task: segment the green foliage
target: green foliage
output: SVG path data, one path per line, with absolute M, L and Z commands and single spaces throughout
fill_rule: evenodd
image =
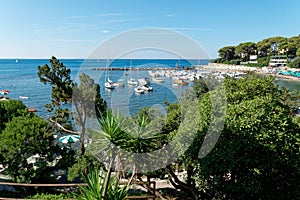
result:
M 289 67 L 294 68 L 300 68 L 300 57 L 296 57 L 289 65 Z
M 100 88 L 99 84 L 95 84 L 94 80 L 90 78 L 91 77 L 84 73 L 82 73 L 79 78 L 80 78 L 80 86 L 76 83 L 73 88 L 73 105 L 74 103 L 76 108 L 77 114 L 77 121 L 81 121 L 80 119 L 85 116 L 95 116 L 95 117 L 100 115 L 99 112 L 101 113 L 105 113 L 106 109 L 106 102 L 101 98 L 100 93 Z
M 180 105 L 176 103 L 174 103 L 169 105 L 168 104 L 167 111 L 167 115 L 165 121 L 165 123 L 162 129 L 161 133 L 167 136 L 174 131 L 177 130 L 180 124 L 182 119 L 182 115 L 180 107 Z
M 230 64 L 235 65 L 239 65 L 241 61 L 240 59 L 233 59 L 235 60 L 231 60 L 230 63 Z
M 144 110 L 140 111 L 136 117 L 128 118 L 126 127 L 124 129 L 126 133 L 127 140 L 123 147 L 130 152 L 141 153 L 145 153 L 153 151 L 160 148 L 162 146 L 161 143 L 162 135 L 158 133 L 161 131 L 163 119 L 161 113 L 155 110 L 149 108 Z
M 298 47 L 296 52 L 296 56 L 300 57 L 300 44 L 299 47 Z
M 226 89 L 227 103 L 226 119 L 222 133 L 214 149 L 205 157 L 193 162 L 197 170 L 194 176 L 195 181 L 199 190 L 210 195 L 210 198 L 221 199 L 296 199 L 300 196 L 298 188 L 300 175 L 299 154 L 299 125 L 295 123 L 291 114 L 291 108 L 287 99 L 291 98 L 286 89 L 280 89 L 273 82 L 273 78 L 249 75 L 244 78 L 236 80 L 229 78 L 225 79 L 224 85 Z M 201 119 L 206 121 L 200 123 L 199 136 L 203 140 L 206 134 L 206 130 L 209 124 L 209 117 Z M 207 102 L 204 97 L 199 108 L 208 107 Z
M 224 47 L 220 49 L 219 50 L 218 52 L 221 59 L 231 61 L 229 60 L 233 60 L 235 57 L 235 48 L 237 47 L 231 46 L 227 46 L 225 47 Z
M 85 154 L 79 157 L 77 157 L 74 163 L 74 165 L 68 168 L 68 180 L 71 181 L 72 181 L 77 178 L 82 178 L 82 176 L 80 175 L 86 174 L 88 173 L 88 169 L 94 168 L 92 169 L 103 167 L 103 165 L 92 155 L 88 152 L 85 152 Z
M 29 197 L 30 199 L 51 200 L 58 200 L 69 199 L 74 197 L 74 195 L 70 194 L 64 194 L 62 193 L 58 195 L 56 194 L 51 194 L 39 193 L 41 194 L 37 194 Z
M 258 42 L 257 44 L 257 48 L 259 57 L 264 57 L 268 56 L 271 48 L 271 44 L 268 39 L 264 39 L 264 40 Z
M 28 111 L 26 107 L 22 102 L 23 101 L 15 100 L 10 100 L 8 101 L 0 101 L 0 135 L 3 130 L 4 130 L 5 126 L 5 123 L 9 122 L 12 118 L 20 116 L 22 116 L 28 113 Z
M 104 188 L 104 182 L 106 174 L 102 171 L 100 172 L 97 170 L 91 170 L 88 176 L 84 176 L 84 181 L 87 185 L 87 187 L 83 186 L 80 186 L 81 194 L 83 195 L 78 195 L 78 200 L 96 200 L 103 199 L 102 196 Z
M 195 79 L 193 86 L 193 90 L 197 98 L 200 98 L 201 96 L 209 91 L 209 89 L 207 85 L 207 81 L 206 83 L 205 79 L 201 78 L 196 80 Z
M 12 177 L 14 181 L 21 182 L 33 182 L 38 183 L 45 182 L 49 182 L 50 175 L 52 171 L 48 163 L 54 161 L 59 151 L 57 146 L 53 146 L 53 136 L 47 122 L 35 115 L 31 116 L 26 116 L 14 117 L 11 121 L 7 123 L 5 129 L 0 136 L 0 154 L 4 156 L 3 165 L 7 167 L 6 173 Z M 35 158 L 36 162 L 34 164 L 26 160 L 35 155 L 39 156 Z
M 267 66 L 269 65 L 270 58 L 271 57 L 268 56 L 264 57 L 258 58 L 258 63 L 260 67 Z
M 66 67 L 66 66 L 53 56 L 50 60 L 51 68 L 46 64 L 43 66 L 38 66 L 38 76 L 41 82 L 45 84 L 50 84 L 52 87 L 52 92 L 51 94 L 52 98 L 51 103 L 46 105 L 50 113 L 55 110 L 54 114 L 56 114 L 50 118 L 61 125 L 66 129 L 73 130 L 71 122 L 74 118 L 80 127 L 80 154 L 84 155 L 85 147 L 84 149 L 85 126 L 86 120 L 88 116 L 100 116 L 100 113 L 105 113 L 106 108 L 107 106 L 105 101 L 101 97 L 100 92 L 100 88 L 99 84 L 95 84 L 94 80 L 84 73 L 80 75 L 80 84 L 74 83 L 71 77 L 71 70 Z M 62 109 L 62 105 L 66 103 L 73 103 L 75 108 L 73 114 L 66 108 Z
M 61 108 L 66 104 L 72 102 L 72 93 L 74 84 L 71 78 L 71 70 L 67 68 L 64 64 L 59 61 L 56 57 L 52 56 L 50 60 L 50 66 L 46 64 L 42 66 L 38 66 L 38 72 L 37 72 L 40 82 L 51 85 L 52 87 L 51 98 L 51 103 L 44 105 L 51 114 L 54 110 L 54 115 L 49 118 L 58 123 L 67 129 L 73 130 L 72 124 L 70 123 L 72 115 L 68 108 Z
M 101 115 L 101 114 L 105 114 L 106 108 L 107 106 L 105 101 L 101 98 L 100 93 L 100 88 L 99 84 L 95 84 L 94 80 L 90 78 L 87 74 L 84 73 L 80 75 L 80 86 L 76 83 L 73 88 L 73 99 L 72 97 L 73 104 L 75 108 L 75 112 L 73 114 L 74 118 L 81 128 L 80 133 L 80 155 L 83 155 L 85 153 L 84 140 L 86 130 L 85 129 L 86 118 L 91 116 L 94 118 Z
M 108 175 L 107 172 L 102 171 L 102 170 L 99 171 L 95 169 L 94 170 L 90 170 L 89 174 L 86 176 L 84 176 L 84 180 L 87 185 L 87 187 L 83 186 L 80 186 L 81 194 L 82 195 L 76 195 L 78 196 L 77 200 L 96 200 L 103 199 L 103 195 L 105 179 L 106 179 Z M 109 181 L 109 182 L 107 194 L 106 199 L 111 200 L 122 200 L 126 198 L 129 189 L 129 185 L 125 185 L 124 187 L 119 187 L 118 178 L 114 178 Z
M 56 58 L 53 55 L 50 60 L 51 68 L 46 64 L 42 66 L 38 66 L 38 76 L 41 82 L 45 84 L 49 84 L 52 85 L 52 106 L 49 108 L 53 108 L 53 106 L 58 106 L 62 104 L 63 103 L 68 103 L 71 101 L 72 97 L 72 91 L 73 83 L 71 79 L 71 74 L 70 76 L 71 71 L 70 69 L 66 69 L 68 68 Z
M 293 58 L 300 55 L 300 34 L 299 36 L 295 36 L 288 38 L 278 36 L 274 37 L 266 38 L 256 43 L 250 42 L 242 43 L 236 46 L 226 46 L 219 49 L 219 54 L 220 58 L 215 59 L 213 62 L 217 63 L 234 64 L 239 64 L 238 60 L 247 61 L 249 61 L 249 55 L 258 55 L 259 58 L 264 58 L 268 57 L 272 55 L 285 54 L 290 58 Z M 259 67 L 266 66 L 270 63 L 266 60 L 262 60 L 258 61 Z M 239 59 L 236 61 L 234 61 L 235 57 Z M 234 56 L 232 56 L 232 52 L 234 52 Z
M 245 43 L 241 43 L 236 47 L 235 52 L 236 56 L 238 56 L 241 60 L 245 61 L 249 61 L 250 54 L 251 55 L 257 54 L 256 53 L 257 48 L 256 43 L 251 42 L 247 42 Z

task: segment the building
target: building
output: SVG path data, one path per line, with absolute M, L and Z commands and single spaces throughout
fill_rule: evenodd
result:
M 249 62 L 250 63 L 257 64 L 258 63 L 257 59 L 257 55 L 250 55 Z
M 272 56 L 270 57 L 269 66 L 274 67 L 286 67 L 287 63 L 287 56 L 285 55 L 275 55 L 277 56 Z

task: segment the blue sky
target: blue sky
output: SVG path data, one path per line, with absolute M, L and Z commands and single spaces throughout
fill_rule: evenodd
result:
M 132 29 L 148 27 L 166 28 L 175 30 L 191 38 L 201 45 L 208 53 L 211 58 L 217 57 L 218 48 L 228 45 L 236 45 L 242 42 L 252 41 L 256 42 L 266 37 L 279 36 L 290 37 L 300 34 L 300 18 L 299 14 L 300 0 L 254 0 L 250 1 L 238 0 L 188 0 L 184 1 L 166 0 L 91 0 L 87 1 L 53 0 L 49 1 L 35 0 L 0 0 L 0 58 L 48 58 L 52 55 L 62 58 L 85 58 L 100 44 L 113 36 Z

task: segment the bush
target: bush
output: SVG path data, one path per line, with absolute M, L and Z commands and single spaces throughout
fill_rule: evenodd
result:
M 296 57 L 292 62 L 290 62 L 288 66 L 292 68 L 300 68 L 300 57 Z
M 48 194 L 40 193 L 42 194 L 37 194 L 33 196 L 28 197 L 31 199 L 36 199 L 51 200 L 58 200 L 67 199 L 74 198 L 74 195 L 72 194 L 64 194 L 62 193 L 58 195 L 59 194 Z
M 250 63 L 248 64 L 247 65 L 247 66 L 252 67 L 262 67 L 260 64 L 256 63 Z
M 240 65 L 241 60 L 239 59 L 235 59 L 237 60 L 231 60 L 230 63 L 234 65 Z
M 264 57 L 258 58 L 258 63 L 260 67 L 267 66 L 269 65 L 270 57 L 268 56 L 266 57 Z

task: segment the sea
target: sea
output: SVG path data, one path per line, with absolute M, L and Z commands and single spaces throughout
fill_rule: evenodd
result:
M 143 108 L 148 107 L 154 107 L 158 109 L 165 109 L 166 102 L 170 103 L 177 102 L 181 96 L 192 85 L 174 86 L 171 79 L 167 79 L 162 83 L 154 83 L 149 76 L 148 70 L 155 70 L 159 68 L 185 68 L 197 65 L 204 65 L 208 64 L 209 60 L 159 59 L 117 59 L 113 60 L 101 59 L 59 59 L 67 68 L 71 69 L 71 76 L 74 81 L 79 83 L 79 75 L 83 73 L 87 74 L 97 82 L 95 83 L 99 83 L 101 88 L 100 92 L 102 97 L 108 104 L 111 108 L 127 115 L 133 115 Z M 37 109 L 36 114 L 46 119 L 50 115 L 46 110 L 45 105 L 51 102 L 51 86 L 40 82 L 37 74 L 38 70 L 38 66 L 42 66 L 46 64 L 50 66 L 50 59 L 0 59 L 0 90 L 9 90 L 8 98 L 13 99 L 19 99 L 28 107 Z M 126 83 L 129 78 L 137 79 L 142 78 L 149 78 L 151 83 L 153 90 L 142 95 L 136 94 L 133 87 Z M 113 81 L 123 80 L 126 84 L 125 87 L 117 87 L 113 90 L 104 89 L 104 84 L 108 77 Z M 28 99 L 20 99 L 20 96 L 30 97 Z M 116 68 L 120 70 L 111 70 Z
M 127 115 L 134 115 L 143 108 L 148 107 L 153 107 L 164 112 L 166 107 L 166 102 L 171 103 L 178 102 L 184 92 L 193 86 L 191 84 L 187 85 L 174 85 L 171 78 L 166 78 L 163 83 L 154 83 L 148 73 L 149 70 L 155 70 L 159 68 L 167 68 L 171 69 L 180 68 L 188 68 L 197 65 L 207 65 L 210 60 L 158 59 L 118 59 L 114 60 L 98 59 L 59 59 L 67 68 L 71 69 L 71 76 L 74 81 L 79 83 L 79 75 L 83 73 L 87 74 L 96 81 L 95 82 L 100 84 L 101 90 L 100 90 L 102 98 L 106 101 L 111 108 Z M 11 92 L 7 96 L 11 99 L 19 99 L 28 107 L 37 109 L 36 114 L 46 119 L 50 114 L 46 110 L 45 105 L 51 102 L 51 86 L 41 83 L 37 75 L 38 70 L 38 66 L 42 66 L 46 64 L 50 65 L 49 59 L 0 59 L 0 90 L 8 90 Z M 136 94 L 133 87 L 127 84 L 128 78 L 133 78 L 136 80 L 140 78 L 149 78 L 154 91 L 143 94 Z M 282 79 L 276 79 L 279 86 L 288 88 L 294 90 L 300 91 L 300 82 Z M 125 87 L 117 87 L 113 90 L 104 89 L 104 84 L 108 77 L 113 81 L 123 80 L 125 83 Z M 30 99 L 20 99 L 19 96 L 25 96 Z M 108 69 L 116 69 L 117 68 L 120 70 L 105 70 Z

